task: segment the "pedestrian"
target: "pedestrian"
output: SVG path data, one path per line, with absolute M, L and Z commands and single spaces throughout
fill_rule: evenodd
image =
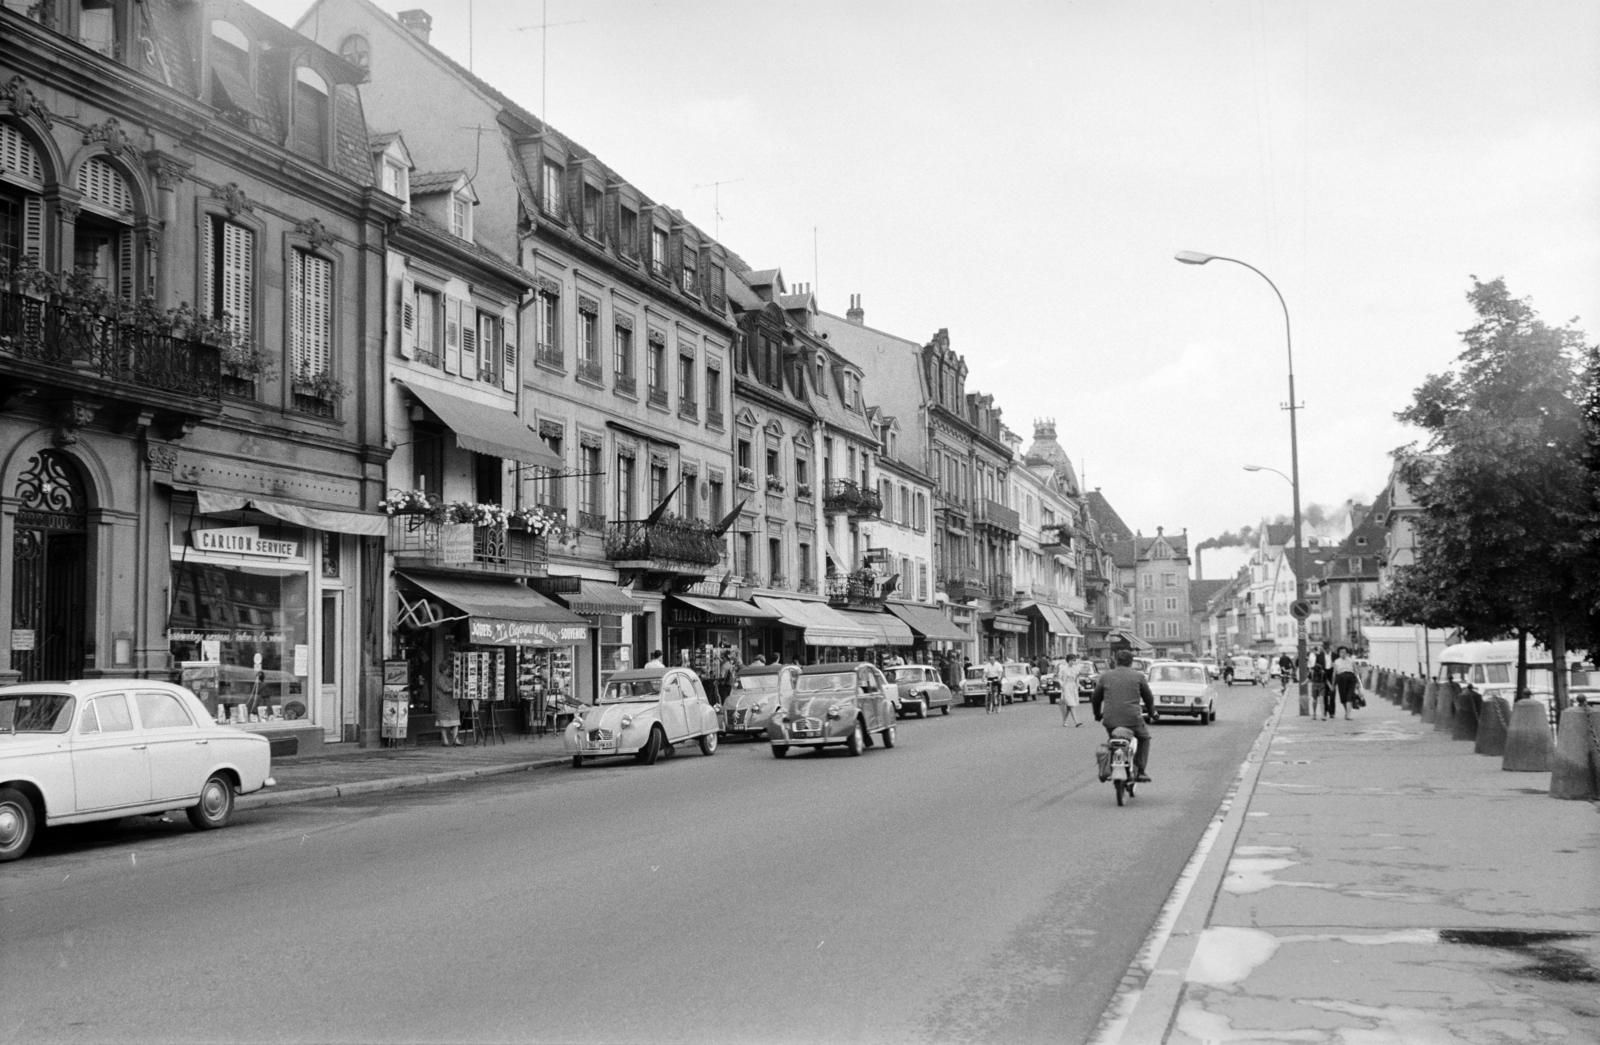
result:
M 1362 707 L 1364 703 L 1358 691 L 1358 681 L 1353 660 L 1349 657 L 1347 648 L 1342 646 L 1337 649 L 1332 670 L 1340 704 L 1344 706 L 1344 718 L 1348 720 L 1352 709 Z
M 715 702 L 718 706 L 723 705 L 729 698 L 736 682 L 738 673 L 731 649 L 723 648 L 722 657 L 716 677 L 716 690 L 717 698 Z
M 984 668 L 984 675 L 986 683 L 986 713 L 998 713 L 1000 709 L 1000 701 L 1003 676 L 1003 666 L 995 654 L 992 653 Z
M 645 668 L 664 668 L 663 652 L 658 648 L 652 652 L 650 659 L 642 666 Z
M 1069 654 L 1060 664 L 1057 669 L 1057 677 L 1060 687 L 1060 702 L 1062 718 L 1062 727 L 1066 726 L 1070 718 L 1075 727 L 1081 727 L 1082 723 L 1078 719 L 1076 712 L 1079 700 L 1077 681 L 1080 667 L 1076 655 Z
M 463 746 L 459 734 L 461 719 L 460 706 L 455 687 L 453 644 L 446 638 L 435 644 L 435 652 L 432 670 L 432 707 L 435 725 L 439 728 L 443 746 Z
M 1280 680 L 1280 693 L 1285 693 L 1288 685 L 1295 672 L 1295 659 L 1285 652 L 1279 655 L 1277 664 Z
M 1320 717 L 1332 720 L 1334 712 L 1334 701 L 1333 688 L 1324 650 L 1318 648 L 1311 669 L 1311 698 L 1312 716 L 1315 721 Z
M 757 654 L 752 663 L 752 666 L 765 666 L 767 662 L 765 656 L 761 654 Z

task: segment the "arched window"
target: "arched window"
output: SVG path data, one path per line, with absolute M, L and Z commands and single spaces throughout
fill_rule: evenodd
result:
M 90 274 L 110 292 L 131 303 L 137 299 L 137 264 L 134 227 L 134 196 L 123 173 L 104 157 L 95 156 L 86 160 L 77 170 L 76 187 L 81 196 L 83 207 L 75 223 L 73 265 L 76 270 Z
M 329 88 L 326 81 L 313 70 L 303 66 L 296 68 L 292 102 L 292 140 L 295 151 L 325 163 L 329 156 L 330 118 Z
M 11 124 L 0 122 L 0 266 L 13 267 L 25 256 L 31 256 L 37 261 L 42 260 L 44 252 L 44 191 L 45 168 L 37 150 L 21 131 Z

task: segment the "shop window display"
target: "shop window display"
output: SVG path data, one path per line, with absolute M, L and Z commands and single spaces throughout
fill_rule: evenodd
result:
M 213 715 L 242 721 L 305 718 L 307 713 L 306 679 L 308 652 L 308 580 L 305 574 L 244 567 L 176 562 L 172 564 L 173 597 L 168 632 L 171 656 Z

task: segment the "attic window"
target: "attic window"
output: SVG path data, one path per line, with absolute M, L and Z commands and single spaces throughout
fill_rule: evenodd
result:
M 236 26 L 226 21 L 218 20 L 211 23 L 210 67 L 212 74 L 212 90 L 211 101 L 216 107 L 259 118 L 259 112 L 252 83 L 249 38 Z
M 352 34 L 345 37 L 340 43 L 338 49 L 340 56 L 353 65 L 363 70 L 370 70 L 370 44 L 362 34 Z
M 391 156 L 384 156 L 381 165 L 381 183 L 384 192 L 399 199 L 409 207 L 409 172 L 399 160 Z
M 328 161 L 330 132 L 330 109 L 328 84 L 319 74 L 308 67 L 296 67 L 293 90 L 292 133 L 294 150 L 324 163 Z
M 462 239 L 471 241 L 473 235 L 472 222 L 472 201 L 465 193 L 457 191 L 451 195 L 450 226 L 452 234 Z
M 1358 546 L 1363 547 L 1367 546 L 1367 540 L 1365 536 L 1357 536 L 1354 543 Z

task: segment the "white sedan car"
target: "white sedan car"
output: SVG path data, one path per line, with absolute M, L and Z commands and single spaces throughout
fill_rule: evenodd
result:
M 1191 661 L 1153 661 L 1145 674 L 1155 700 L 1153 721 L 1158 721 L 1161 717 L 1177 715 L 1194 716 L 1204 725 L 1216 720 L 1214 700 L 1210 690 L 1210 682 L 1204 665 Z
M 233 815 L 234 796 L 271 786 L 269 742 L 265 737 L 212 721 L 203 703 L 188 689 L 165 682 L 130 679 L 101 679 L 15 685 L 0 689 L 0 862 L 18 859 L 28 851 L 39 825 L 55 826 L 184 809 L 194 827 L 204 830 L 223 827 Z
M 712 755 L 717 748 L 719 725 L 717 711 L 708 701 L 699 677 L 689 668 L 675 667 L 625 670 L 611 674 L 596 706 L 585 706 L 564 732 L 563 741 L 575 769 L 591 758 L 632 755 L 642 764 L 651 764 L 672 751 L 675 744 L 696 740 L 703 755 Z

